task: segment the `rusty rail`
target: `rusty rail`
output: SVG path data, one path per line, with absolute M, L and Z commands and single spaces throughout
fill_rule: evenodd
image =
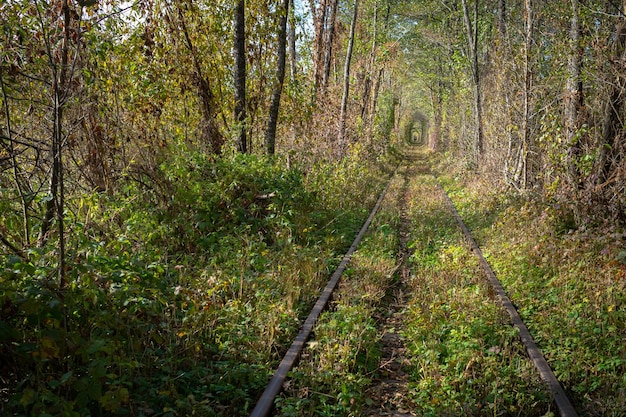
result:
M 283 358 L 270 382 L 261 396 L 249 417 L 263 417 L 268 416 L 274 405 L 274 400 L 281 390 L 288 373 L 298 360 L 307 340 L 308 340 L 317 320 L 322 312 L 326 307 L 331 296 L 358 245 L 367 231 L 385 196 L 392 180 L 395 176 L 395 171 L 386 186 L 380 195 L 368 218 L 365 222 L 337 268 L 330 278 L 328 282 L 291 346 Z
M 327 305 L 332 294 L 358 245 L 367 231 L 385 196 L 393 178 L 396 177 L 394 173 L 385 188 L 381 193 L 372 211 L 337 268 L 330 278 L 327 284 L 291 346 L 283 358 L 270 382 L 261 396 L 249 417 L 265 417 L 269 415 L 274 405 L 275 398 L 281 390 L 288 373 L 298 360 L 305 345 L 320 315 Z M 519 332 L 520 338 L 524 345 L 529 356 L 540 376 L 551 392 L 558 411 L 561 417 L 578 417 L 577 413 L 555 375 L 534 340 L 499 280 L 484 257 L 480 248 L 464 223 L 452 201 L 440 185 L 443 192 L 453 214 L 472 250 L 476 255 L 484 272 L 498 299 L 509 315 L 513 325 Z
M 439 185 L 445 196 L 453 214 L 472 250 L 479 259 L 480 264 L 489 282 L 501 304 L 507 311 L 511 319 L 513 326 L 518 329 L 520 338 L 523 343 L 530 358 L 545 384 L 547 385 L 551 392 L 558 410 L 562 417 L 578 417 L 577 413 L 555 375 L 534 340 L 524 322 L 493 271 L 489 264 L 484 257 L 481 250 L 463 221 L 450 198 L 441 185 Z

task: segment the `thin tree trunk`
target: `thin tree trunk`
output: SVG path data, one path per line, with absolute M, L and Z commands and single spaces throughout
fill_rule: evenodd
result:
M 63 30 L 62 42 L 58 50 L 53 50 L 50 42 L 46 38 L 46 51 L 50 65 L 52 81 L 52 106 L 51 106 L 53 125 L 51 146 L 50 150 L 52 162 L 51 173 L 49 185 L 49 196 L 42 221 L 39 243 L 41 247 L 47 242 L 53 219 L 56 217 L 58 237 L 58 250 L 57 254 L 58 264 L 57 274 L 59 288 L 65 287 L 66 267 L 65 253 L 64 194 L 63 160 L 62 155 L 64 138 L 63 131 L 63 115 L 68 93 L 69 66 L 72 18 L 69 0 L 62 0 Z M 44 21 L 40 14 L 39 18 L 42 25 Z
M 622 64 L 626 58 L 626 19 L 622 13 L 616 25 L 615 36 L 613 42 L 612 61 L 620 64 L 611 66 L 616 72 L 614 78 L 610 84 L 609 97 L 605 104 L 601 146 L 598 162 L 599 169 L 598 176 L 597 185 L 601 186 L 610 180 L 612 171 L 621 158 L 621 151 L 619 145 L 624 133 L 622 117 L 624 105 L 624 90 L 626 87 L 626 78 L 621 67 Z M 626 12 L 626 0 L 624 0 L 622 12 Z
M 275 145 L 277 122 L 281 97 L 285 74 L 286 58 L 287 21 L 288 17 L 290 0 L 283 0 L 283 9 L 280 16 L 278 39 L 278 65 L 271 100 L 268 123 L 265 138 L 267 154 L 272 155 L 275 153 Z
M 375 0 L 374 5 L 374 16 L 373 23 L 374 25 L 372 39 L 372 45 L 364 87 L 363 102 L 361 113 L 361 117 L 364 122 L 369 120 L 370 104 L 372 97 L 372 86 L 374 74 L 374 70 L 377 51 L 378 21 L 378 0 Z
M 316 0 L 309 0 L 312 16 L 313 16 L 315 33 L 313 57 L 313 78 L 314 82 L 313 95 L 313 99 L 316 100 L 322 79 L 323 67 L 323 46 L 325 35 L 325 30 L 327 15 L 327 6 L 328 0 L 319 0 L 319 6 L 316 7 Z
M 31 200 L 25 194 L 32 194 L 32 190 L 30 186 L 26 181 L 23 185 L 23 174 L 17 161 L 14 145 L 11 117 L 9 106 L 9 99 L 4 82 L 2 71 L 2 66 L 3 62 L 0 61 L 0 90 L 2 94 L 3 104 L 3 109 L 6 120 L 8 145 L 3 143 L 3 147 L 8 155 L 11 161 L 13 178 L 20 197 L 22 208 L 23 232 L 23 246 L 27 247 L 30 246 L 30 220 L 28 212 Z
M 463 9 L 469 50 L 471 62 L 472 83 L 474 92 L 474 106 L 475 128 L 474 151 L 474 157 L 477 164 L 483 151 L 483 132 L 482 109 L 481 97 L 482 93 L 480 71 L 479 73 L 478 54 L 478 0 L 475 0 L 474 19 L 473 24 L 470 15 L 467 0 L 462 0 Z
M 438 151 L 440 147 L 440 142 L 442 119 L 442 110 L 441 89 L 437 82 L 437 86 L 430 88 L 431 104 L 433 110 L 434 120 L 432 125 L 432 129 L 429 133 L 428 144 L 430 150 L 434 151 Z
M 372 94 L 372 98 L 371 109 L 368 120 L 368 128 L 369 136 L 373 141 L 373 134 L 375 119 L 376 114 L 377 110 L 378 99 L 380 88 L 384 74 L 384 67 L 380 67 L 375 81 L 373 90 Z
M 354 44 L 356 22 L 357 22 L 359 0 L 355 0 L 353 14 L 350 29 L 350 34 L 348 48 L 346 53 L 346 57 L 343 81 L 344 85 L 341 108 L 340 121 L 340 126 L 338 139 L 339 151 L 342 158 L 345 153 L 346 142 L 345 137 L 347 113 L 347 105 L 349 92 L 350 78 L 350 68 L 352 55 Z
M 295 0 L 291 0 L 290 6 L 289 17 L 288 43 L 289 47 L 290 67 L 290 73 L 291 81 L 295 82 L 297 70 L 297 63 L 296 40 L 296 21 L 294 9 L 295 8 L 294 3 Z
M 377 114 L 378 98 L 380 89 L 384 75 L 385 67 L 381 66 L 378 71 L 378 73 L 374 82 L 374 86 L 372 94 L 372 98 L 371 109 L 369 116 L 369 134 L 371 138 L 372 136 L 375 122 L 376 112 Z M 391 13 L 391 5 L 390 0 L 385 0 L 386 6 L 383 21 L 384 19 L 384 29 L 386 33 L 389 28 L 389 21 Z
M 235 116 L 239 132 L 237 142 L 238 152 L 247 153 L 246 122 L 246 64 L 245 25 L 245 0 L 238 0 L 235 13 L 235 25 L 234 48 L 236 66 L 235 67 Z
M 579 118 L 580 110 L 583 104 L 583 97 L 581 73 L 582 57 L 583 53 L 580 41 L 581 29 L 579 18 L 578 0 L 571 0 L 570 40 L 570 50 L 568 60 L 568 76 L 566 86 L 565 98 L 564 119 L 565 136 L 568 144 L 568 165 L 570 177 L 570 181 L 576 189 L 581 185 L 580 180 L 580 173 L 578 167 L 578 159 L 581 153 L 581 146 L 580 139 L 577 135 L 581 125 Z
M 324 67 L 322 77 L 322 94 L 325 94 L 328 84 L 330 75 L 335 28 L 336 18 L 339 0 L 330 0 L 330 13 L 328 21 L 328 28 L 325 34 L 324 61 Z
M 506 0 L 500 0 L 498 7 L 498 32 L 501 40 L 503 41 L 506 37 L 507 30 L 506 25 Z
M 224 139 L 219 130 L 216 119 L 216 108 L 215 99 L 210 87 L 209 81 L 205 78 L 196 48 L 191 39 L 181 5 L 177 4 L 179 21 L 186 43 L 186 45 L 191 55 L 195 71 L 195 79 L 201 106 L 202 118 L 202 131 L 203 139 L 209 143 L 212 153 L 221 155 Z
M 532 0 L 525 0 L 526 26 L 524 56 L 524 82 L 522 128 L 522 145 L 523 149 L 522 160 L 522 188 L 528 188 L 533 175 L 532 168 L 532 163 L 533 143 L 530 130 L 530 108 L 532 81 L 532 73 L 531 54 L 534 19 L 533 3 Z

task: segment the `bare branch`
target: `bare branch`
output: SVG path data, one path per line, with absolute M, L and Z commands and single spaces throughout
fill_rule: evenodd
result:
M 0 241 L 3 244 L 16 255 L 23 259 L 24 260 L 28 261 L 29 260 L 27 255 L 20 249 L 10 242 L 3 232 L 5 232 L 4 230 L 0 230 Z

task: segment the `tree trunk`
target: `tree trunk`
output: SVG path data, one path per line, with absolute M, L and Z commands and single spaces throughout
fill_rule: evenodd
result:
M 185 40 L 193 62 L 195 72 L 194 76 L 199 98 L 200 99 L 202 118 L 201 127 L 203 139 L 210 145 L 212 153 L 217 155 L 221 154 L 224 141 L 224 139 L 220 132 L 216 119 L 216 108 L 215 99 L 210 86 L 209 81 L 205 78 L 196 48 L 191 39 L 181 5 L 177 3 L 179 21 Z
M 498 7 L 498 32 L 501 40 L 503 41 L 506 37 L 507 30 L 506 25 L 506 0 L 500 0 Z
M 271 100 L 268 123 L 265 138 L 267 154 L 272 155 L 275 153 L 275 144 L 277 123 L 280 103 L 285 73 L 286 59 L 286 50 L 287 22 L 289 11 L 290 0 L 283 0 L 283 7 L 280 13 L 278 40 L 278 64 Z
M 31 243 L 29 209 L 31 204 L 31 200 L 26 194 L 33 194 L 32 188 L 28 182 L 23 180 L 25 177 L 23 172 L 17 161 L 11 119 L 11 115 L 9 107 L 9 99 L 3 77 L 2 67 L 3 61 L 0 61 L 0 89 L 2 96 L 4 114 L 6 119 L 7 139 L 8 143 L 1 142 L 4 150 L 9 157 L 11 162 L 13 179 L 21 200 L 23 225 L 23 236 L 22 247 L 29 247 Z
M 236 5 L 235 16 L 235 33 L 234 37 L 235 71 L 234 83 L 235 91 L 235 116 L 239 132 L 237 140 L 237 150 L 242 153 L 247 153 L 246 122 L 246 59 L 245 30 L 245 0 L 238 0 Z
M 340 118 L 340 125 L 338 141 L 340 156 L 343 157 L 345 153 L 345 149 L 346 145 L 345 136 L 347 113 L 347 105 L 349 92 L 350 78 L 350 67 L 354 43 L 356 22 L 357 22 L 359 0 L 355 0 L 353 14 L 351 22 L 349 40 L 345 63 L 343 81 L 344 86 L 343 91 Z
M 290 71 L 291 81 L 295 82 L 296 75 L 297 71 L 297 63 L 296 40 L 296 21 L 294 9 L 294 0 L 291 0 L 290 6 L 289 17 L 288 43 L 289 47 L 290 67 Z
M 378 22 L 378 0 L 375 0 L 374 5 L 373 31 L 372 38 L 372 46 L 365 80 L 364 84 L 363 101 L 361 112 L 361 119 L 365 122 L 369 121 L 370 104 L 372 97 L 372 87 L 375 68 L 375 64 L 377 52 Z
M 368 134 L 372 141 L 373 139 L 373 132 L 378 103 L 378 99 L 380 88 L 384 75 L 384 68 L 385 67 L 381 66 L 378 71 L 374 85 L 372 94 L 371 109 L 368 120 Z
M 480 71 L 479 73 L 478 52 L 478 0 L 475 0 L 474 19 L 473 24 L 470 15 L 467 0 L 462 0 L 468 45 L 471 62 L 472 83 L 474 95 L 475 138 L 474 141 L 474 157 L 477 165 L 483 150 L 483 132 L 482 109 L 481 97 L 482 93 Z
M 325 31 L 327 15 L 327 8 L 328 0 L 319 0 L 319 5 L 316 7 L 316 0 L 309 0 L 311 11 L 313 17 L 315 33 L 313 57 L 313 99 L 316 100 L 322 79 L 323 67 L 323 46 L 325 35 Z
M 571 0 L 570 40 L 570 49 L 567 68 L 568 76 L 566 84 L 564 111 L 564 124 L 565 136 L 568 146 L 568 167 L 571 184 L 577 189 L 581 186 L 580 177 L 580 173 L 578 167 L 578 160 L 582 152 L 581 147 L 580 139 L 577 134 L 581 126 L 580 111 L 583 105 L 583 98 L 581 70 L 583 52 L 580 41 L 581 33 L 581 29 L 579 18 L 578 0 Z
M 530 108 L 532 81 L 532 76 L 531 51 L 534 21 L 533 10 L 533 4 L 532 0 L 525 0 L 526 27 L 525 32 L 524 65 L 524 81 L 522 127 L 522 156 L 521 160 L 522 166 L 522 188 L 528 188 L 533 175 L 532 165 L 533 142 L 530 130 Z
M 332 59 L 332 54 L 334 39 L 336 17 L 339 0 L 330 0 L 330 15 L 328 21 L 328 29 L 325 33 L 324 60 L 324 67 L 322 77 L 322 94 L 325 94 L 328 86 Z
M 432 125 L 432 129 L 429 133 L 428 142 L 429 149 L 433 151 L 438 151 L 440 147 L 441 132 L 442 120 L 442 108 L 441 89 L 438 82 L 436 87 L 430 87 L 431 104 L 433 112 L 434 119 Z
M 64 211 L 65 207 L 63 157 L 62 153 L 64 140 L 63 127 L 63 118 L 65 106 L 69 92 L 68 80 L 70 76 L 70 44 L 72 40 L 72 17 L 69 0 L 62 0 L 61 7 L 63 19 L 63 31 L 62 42 L 57 50 L 52 50 L 52 43 L 46 42 L 46 51 L 50 65 L 52 82 L 52 104 L 51 108 L 53 125 L 50 151 L 52 163 L 49 187 L 49 194 L 40 231 L 39 245 L 43 246 L 47 241 L 52 222 L 56 217 L 58 237 L 58 250 L 57 254 L 58 264 L 58 284 L 60 288 L 65 287 L 66 268 L 65 255 L 65 224 Z
M 615 70 L 614 78 L 610 84 L 609 92 L 604 111 L 604 118 L 600 151 L 598 162 L 599 171 L 597 177 L 597 185 L 602 186 L 608 182 L 611 178 L 612 172 L 619 162 L 622 156 L 622 151 L 619 145 L 624 136 L 622 115 L 624 107 L 624 90 L 626 87 L 626 79 L 622 66 L 625 59 L 626 61 L 626 19 L 622 12 L 618 21 L 616 25 L 615 35 L 613 40 L 612 61 L 614 64 L 609 66 Z M 624 2 L 622 11 L 626 13 L 626 0 Z

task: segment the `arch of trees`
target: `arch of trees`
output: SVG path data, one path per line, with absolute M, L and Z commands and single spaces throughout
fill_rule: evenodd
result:
M 253 360 L 271 357 L 280 341 L 276 329 L 292 328 L 300 293 L 288 292 L 277 277 L 284 265 L 301 261 L 305 271 L 327 268 L 324 251 L 311 256 L 314 237 L 340 248 L 329 227 L 351 227 L 344 213 L 362 203 L 376 176 L 366 168 L 391 156 L 390 147 L 415 138 L 435 151 L 451 154 L 465 170 L 530 198 L 545 198 L 578 225 L 624 222 L 626 201 L 625 115 L 626 57 L 626 1 L 560 0 L 236 0 L 5 0 L 0 3 L 0 263 L 0 356 L 0 412 L 78 415 L 92 409 L 105 416 L 132 403 L 134 416 L 150 409 L 142 397 L 157 384 L 185 381 L 184 397 L 166 388 L 152 399 L 164 409 L 183 402 L 189 409 L 206 405 L 185 393 L 207 394 L 210 384 L 211 406 L 250 398 L 263 376 Z M 281 253 L 271 262 L 283 262 L 255 285 L 268 285 L 259 303 L 290 303 L 263 339 L 251 341 L 245 320 L 256 320 L 256 329 L 267 329 L 246 301 L 246 273 L 258 279 L 273 250 Z M 237 391 L 225 375 L 247 377 L 248 391 Z M 331 187 L 342 182 L 356 190 L 351 201 Z M 229 353 L 232 363 L 209 357 L 218 345 Z M 229 337 L 261 348 L 240 353 Z M 334 206 L 325 213 L 311 213 L 314 201 Z M 301 203 L 305 215 L 295 218 L 293 207 Z M 20 383 L 18 397 L 6 397 Z M 307 183 L 320 186 L 313 192 L 305 190 Z M 137 384 L 124 374 L 141 375 Z M 188 373 L 173 374 L 184 366 Z
M 591 221 L 624 220 L 625 191 L 623 154 L 624 150 L 624 13 L 626 5 L 620 2 L 573 0 L 554 2 L 535 0 L 501 0 L 497 2 L 462 0 L 464 1 L 404 2 L 397 12 L 399 21 L 412 27 L 402 41 L 409 65 L 403 78 L 416 87 L 403 90 L 418 107 L 427 111 L 430 119 L 430 145 L 432 149 L 453 151 L 467 166 L 498 182 L 520 191 L 532 190 L 546 193 L 565 205 L 580 225 Z

